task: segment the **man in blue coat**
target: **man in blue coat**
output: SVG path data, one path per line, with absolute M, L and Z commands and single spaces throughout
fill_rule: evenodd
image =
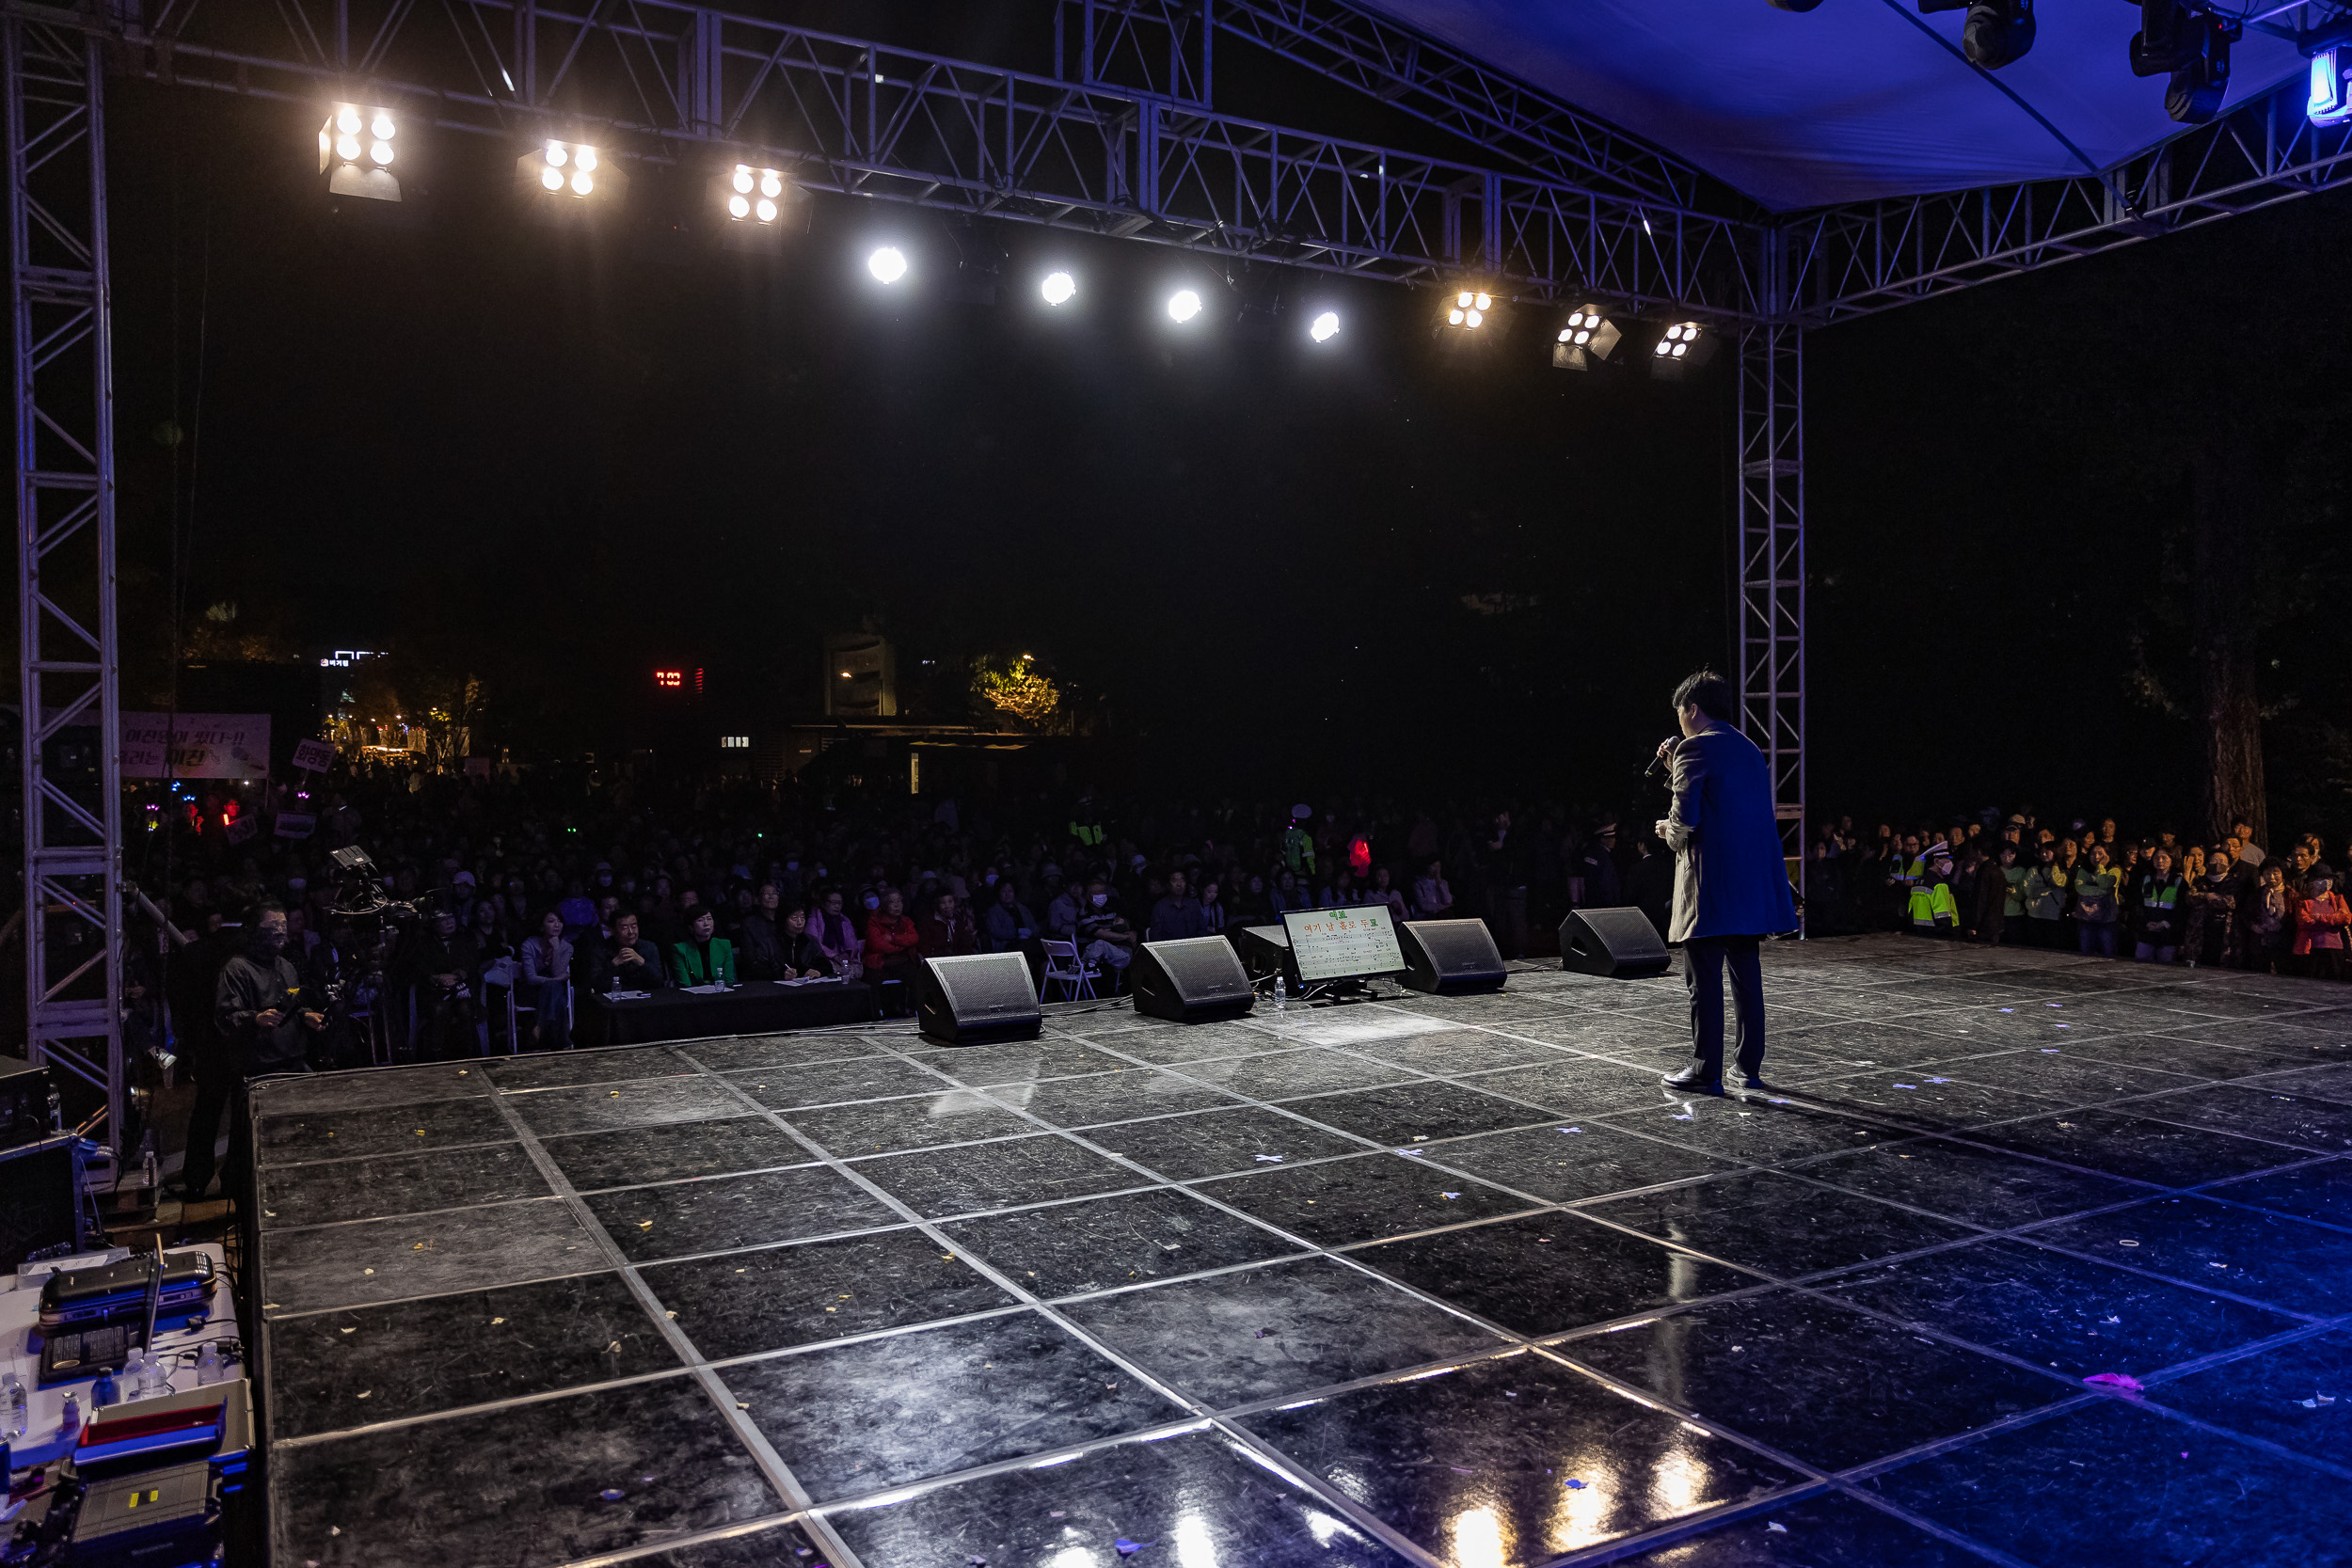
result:
M 1737 1014 L 1737 1061 L 1746 1087 L 1760 1087 L 1765 1032 L 1759 954 L 1761 937 L 1795 928 L 1796 919 L 1783 854 L 1769 765 L 1757 747 L 1733 726 L 1734 696 L 1727 681 L 1704 669 L 1684 680 L 1673 697 L 1683 736 L 1660 748 L 1672 761 L 1673 806 L 1655 830 L 1677 858 L 1669 942 L 1682 945 L 1695 1062 L 1664 1081 L 1673 1087 L 1716 1093 L 1723 1089 L 1724 1052 L 1723 972 L 1728 958 Z

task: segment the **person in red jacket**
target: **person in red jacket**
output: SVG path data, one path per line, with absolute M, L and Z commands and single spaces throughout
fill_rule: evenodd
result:
M 2352 908 L 2342 895 L 2332 891 L 2332 879 L 2324 873 L 2309 879 L 2306 895 L 2296 907 L 2294 953 L 2306 958 L 2309 973 L 2315 977 L 2333 979 L 2342 978 L 2346 939 L 2346 927 L 2352 927 Z
M 912 983 L 919 962 L 920 936 L 915 923 L 905 914 L 903 896 L 894 889 L 884 894 L 881 907 L 868 916 L 864 959 L 866 980 L 876 987 L 892 980 Z
M 973 954 L 979 950 L 975 924 L 952 893 L 942 892 L 937 895 L 933 911 L 917 923 L 919 955 L 925 958 Z

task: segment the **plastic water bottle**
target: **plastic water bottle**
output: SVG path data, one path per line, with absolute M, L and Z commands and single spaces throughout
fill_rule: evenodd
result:
M 1272 994 L 1273 1005 L 1277 1014 L 1287 1014 L 1287 985 L 1286 976 L 1277 975 Z
M 120 1397 L 125 1403 L 146 1398 L 149 1390 L 150 1370 L 144 1350 L 135 1349 L 130 1352 L 119 1381 Z
M 114 1405 L 120 1402 L 119 1386 L 114 1373 L 109 1370 L 103 1369 L 91 1387 L 91 1403 L 93 1411 Z
M 222 1362 L 215 1343 L 207 1340 L 200 1349 L 196 1365 L 198 1385 L 204 1386 L 221 1381 L 225 1375 Z
M 25 1435 L 28 1432 L 29 1405 L 27 1390 L 18 1374 L 11 1372 L 0 1376 L 0 1439 Z

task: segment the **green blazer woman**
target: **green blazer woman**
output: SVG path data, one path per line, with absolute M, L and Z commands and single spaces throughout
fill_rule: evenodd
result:
M 715 919 L 706 911 L 694 919 L 690 939 L 672 944 L 670 959 L 674 978 L 680 987 L 701 986 L 717 981 L 731 987 L 739 983 L 732 942 L 714 936 Z

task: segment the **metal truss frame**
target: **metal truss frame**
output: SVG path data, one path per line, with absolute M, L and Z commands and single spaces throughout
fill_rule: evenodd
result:
M 49 1062 L 103 1093 L 110 1141 L 119 1153 L 125 1131 L 125 1077 L 120 1017 L 120 847 L 110 287 L 106 238 L 101 40 L 96 34 L 8 17 L 0 20 L 4 66 L 14 414 L 28 1040 L 30 1059 Z
M 1742 730 L 1766 753 L 1789 872 L 1802 892 L 1805 795 L 1805 537 L 1802 326 L 1789 324 L 1751 325 L 1740 333 L 1738 373 L 1740 598 L 1737 661 Z

